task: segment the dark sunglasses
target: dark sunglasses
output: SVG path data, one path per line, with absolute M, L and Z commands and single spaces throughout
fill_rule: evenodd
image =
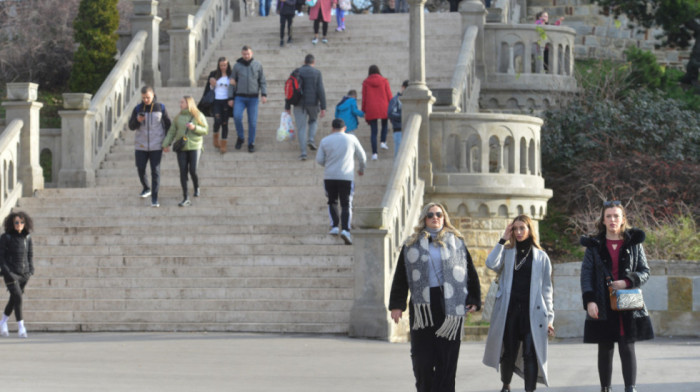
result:
M 603 204 L 604 207 L 619 206 L 621 205 L 621 201 L 617 200 L 613 201 L 605 201 Z
M 432 213 L 434 212 L 428 212 L 426 215 L 426 216 L 428 219 L 432 219 L 435 215 L 437 218 L 441 218 L 443 217 L 443 213 L 442 212 L 438 212 Z

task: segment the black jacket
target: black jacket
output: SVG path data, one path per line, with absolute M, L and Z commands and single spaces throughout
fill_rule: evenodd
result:
M 624 312 L 613 311 L 610 307 L 609 294 L 606 284 L 606 271 L 611 272 L 612 260 L 607 249 L 605 234 L 594 237 L 582 236 L 580 242 L 586 249 L 581 269 L 581 275 L 580 279 L 583 303 L 583 308 L 587 309 L 588 302 L 595 302 L 599 310 L 599 319 L 594 319 L 587 315 L 584 330 L 584 342 L 616 341 L 619 334 L 620 314 L 628 341 L 653 339 L 653 330 L 647 309 Z M 634 288 L 639 288 L 649 280 L 650 272 L 646 256 L 642 244 L 645 239 L 645 233 L 637 229 L 629 229 L 624 234 L 623 245 L 620 250 L 618 266 L 618 278 L 628 280 Z
M 408 295 L 409 287 L 404 258 L 405 246 L 403 246 L 396 266 L 396 270 L 394 275 L 391 289 L 388 310 L 396 309 L 406 311 L 406 302 Z M 478 275 L 474 266 L 469 250 L 465 247 L 467 258 L 467 288 L 468 292 L 465 305 L 476 305 L 478 311 L 481 307 L 481 289 Z M 428 241 L 433 241 L 430 237 Z
M 0 266 L 4 275 L 15 281 L 18 277 L 27 278 L 34 274 L 33 257 L 33 249 L 31 236 L 28 234 L 21 234 L 14 231 L 9 233 L 5 233 L 0 236 Z

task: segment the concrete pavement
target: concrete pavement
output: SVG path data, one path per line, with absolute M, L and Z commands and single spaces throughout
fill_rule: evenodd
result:
M 283 335 L 231 333 L 35 333 L 30 332 L 29 340 L 18 339 L 14 333 L 8 338 L 0 339 L 0 391 L 42 391 L 238 391 L 242 392 L 273 391 L 297 392 L 334 391 L 414 391 L 408 343 L 393 344 L 381 341 L 361 340 L 337 336 Z M 639 392 L 700 392 L 700 339 L 660 338 L 653 341 L 637 343 Z M 578 338 L 553 341 L 549 346 L 551 387 L 538 386 L 539 390 L 558 392 L 599 392 L 596 365 L 596 346 L 582 344 Z M 463 342 L 457 380 L 457 392 L 490 392 L 500 390 L 499 374 L 481 364 L 484 342 Z M 623 390 L 619 359 L 616 355 L 614 367 L 613 386 L 616 392 Z M 523 391 L 522 379 L 514 376 L 513 391 Z

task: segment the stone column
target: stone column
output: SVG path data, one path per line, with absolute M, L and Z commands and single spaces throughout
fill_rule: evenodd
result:
M 93 167 L 93 131 L 95 112 L 89 109 L 92 95 L 81 93 L 63 93 L 65 110 L 59 111 L 61 118 L 61 166 L 58 175 L 58 188 L 77 187 L 95 187 L 95 171 Z
M 159 26 L 162 19 L 157 16 L 158 1 L 152 0 L 133 0 L 133 7 L 134 15 L 131 19 L 132 33 L 132 37 L 142 30 L 146 31 L 148 34 L 144 49 L 142 79 L 144 83 L 156 87 L 162 86 L 161 77 L 159 67 Z
M 15 119 L 20 119 L 24 122 L 20 135 L 20 151 L 18 173 L 18 180 L 22 182 L 22 197 L 31 197 L 35 190 L 44 188 L 43 170 L 40 165 L 39 160 L 40 151 L 39 146 L 39 111 L 43 107 L 42 103 L 36 102 L 38 85 L 33 83 L 7 83 L 7 100 L 1 104 L 6 109 L 6 122 L 8 123 Z
M 172 30 L 168 30 L 170 37 L 170 77 L 167 84 L 169 87 L 180 86 L 192 87 L 196 86 L 195 74 L 196 52 L 195 38 L 192 30 L 194 23 L 194 16 L 181 14 L 172 16 Z
M 487 12 L 485 7 L 481 0 L 462 0 L 459 5 L 459 9 L 462 19 L 462 33 L 464 34 L 469 26 L 476 26 L 480 29 L 476 41 L 476 48 L 475 58 L 477 75 L 481 80 L 485 80 L 484 51 L 484 26 L 486 22 L 486 18 Z
M 432 166 L 430 161 L 429 116 L 432 111 L 432 106 L 435 100 L 425 81 L 425 40 L 424 7 L 426 0 L 409 0 L 410 11 L 409 34 L 409 78 L 410 82 L 402 98 L 402 123 L 406 123 L 410 114 L 416 113 L 422 116 L 419 140 L 419 176 L 424 180 L 427 188 L 432 185 Z

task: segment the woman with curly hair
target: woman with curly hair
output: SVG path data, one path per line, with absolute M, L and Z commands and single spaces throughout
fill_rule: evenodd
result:
M 405 243 L 400 253 L 393 280 L 389 304 L 392 319 L 398 323 L 407 307 L 406 302 L 409 290 L 411 294 L 409 319 L 411 327 L 411 355 L 417 391 L 422 392 L 438 391 L 451 392 L 455 391 L 455 379 L 460 346 L 466 314 L 478 310 L 481 305 L 481 297 L 479 279 L 462 234 L 453 227 L 444 208 L 439 203 L 429 203 L 423 208 L 415 232 Z
M 26 338 L 27 334 L 22 313 L 22 295 L 30 276 L 34 274 L 32 242 L 30 233 L 33 229 L 33 222 L 27 213 L 19 211 L 10 213 L 4 220 L 4 233 L 0 237 L 0 268 L 7 288 L 10 294 L 9 300 L 4 310 L 0 324 L 0 336 L 9 336 L 7 321 L 14 310 L 18 326 L 18 337 Z

